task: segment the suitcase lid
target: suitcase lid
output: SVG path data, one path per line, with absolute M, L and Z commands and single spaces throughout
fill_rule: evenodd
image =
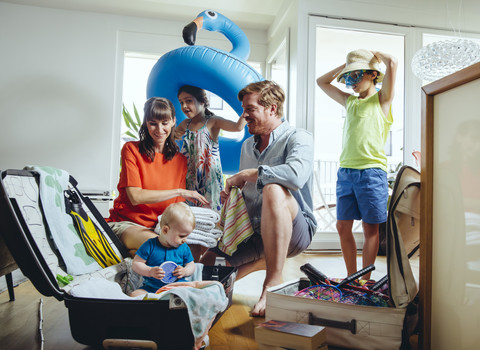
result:
M 57 274 L 62 276 L 66 275 L 65 263 L 57 249 L 48 226 L 39 192 L 39 175 L 36 171 L 24 170 L 7 170 L 1 172 L 0 181 L 0 223 L 1 233 L 11 253 L 24 275 L 28 277 L 39 292 L 46 296 L 53 296 L 59 300 L 64 300 L 65 292 L 61 289 L 57 281 Z M 83 197 L 76 187 L 77 183 L 75 178 L 69 177 L 69 187 L 75 188 L 79 194 L 88 211 L 88 216 L 95 216 L 95 222 L 100 226 L 105 227 L 111 232 L 106 232 L 115 246 L 123 257 L 127 256 L 125 247 L 111 231 L 98 211 L 88 198 Z M 64 200 L 64 198 L 59 198 L 55 200 Z
M 410 265 L 409 258 L 417 255 L 419 247 L 420 237 L 420 173 L 415 169 L 409 166 L 402 166 L 397 175 L 388 210 L 387 226 L 386 230 L 387 248 L 387 266 L 389 285 L 389 293 L 392 301 L 396 307 L 404 308 L 414 299 L 418 292 L 416 281 Z

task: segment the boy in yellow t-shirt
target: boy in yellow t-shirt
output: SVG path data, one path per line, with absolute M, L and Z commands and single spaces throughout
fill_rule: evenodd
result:
M 398 59 L 385 53 L 360 49 L 348 53 L 346 63 L 324 74 L 317 79 L 318 86 L 331 98 L 346 108 L 347 112 L 343 132 L 342 150 L 337 178 L 337 228 L 340 238 L 342 251 L 348 275 L 357 271 L 356 254 L 356 245 L 352 230 L 353 220 L 362 220 L 365 239 L 363 249 L 362 268 L 374 263 L 377 255 L 379 243 L 379 224 L 387 220 L 388 185 L 387 180 L 387 159 L 383 149 L 393 120 L 391 110 Z M 331 84 L 335 78 L 353 89 L 355 95 L 346 93 Z M 382 61 L 387 68 L 384 75 L 379 68 Z M 378 92 L 375 85 L 382 81 L 382 87 Z M 370 272 L 362 277 L 369 280 Z

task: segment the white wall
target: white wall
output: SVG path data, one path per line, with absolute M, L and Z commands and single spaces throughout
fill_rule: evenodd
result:
M 0 2 L 0 65 L 1 69 L 0 90 L 0 114 L 2 122 L 2 134 L 0 138 L 0 169 L 22 168 L 26 165 L 47 165 L 65 169 L 78 180 L 81 190 L 113 190 L 118 182 L 119 147 L 121 107 L 121 84 L 123 68 L 123 50 L 143 50 L 152 52 L 184 46 L 181 32 L 186 23 L 163 21 L 141 18 L 42 8 Z M 251 41 L 252 52 L 249 59 L 264 62 L 266 55 L 266 31 L 244 30 Z M 200 31 L 197 43 L 206 43 L 230 51 L 231 45 L 217 33 Z M 192 21 L 197 13 L 192 14 Z

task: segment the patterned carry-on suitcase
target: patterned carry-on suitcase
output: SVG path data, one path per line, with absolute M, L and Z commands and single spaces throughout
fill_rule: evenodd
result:
M 160 349 L 192 349 L 194 344 L 194 336 L 188 310 L 183 300 L 171 293 L 168 300 L 154 300 L 110 299 L 103 297 L 81 297 L 73 295 L 73 290 L 87 281 L 103 281 L 116 282 L 123 287 L 123 293 L 132 284 L 129 258 L 125 259 L 126 251 L 90 200 L 82 195 L 78 189 L 76 181 L 70 176 L 68 180 L 68 189 L 76 193 L 82 206 L 95 227 L 102 233 L 113 251 L 112 255 L 117 258 L 106 262 L 105 268 L 100 260 L 92 263 L 93 259 L 79 249 L 83 246 L 78 237 L 72 254 L 90 262 L 84 267 L 97 264 L 91 271 L 82 275 L 74 275 L 73 281 L 66 280 L 74 273 L 67 273 L 73 264 L 63 248 L 63 255 L 58 249 L 65 244 L 52 238 L 53 231 L 45 216 L 47 206 L 54 207 L 64 200 L 65 188 L 58 188 L 57 195 L 46 199 L 40 196 L 39 175 L 36 171 L 24 170 L 8 170 L 0 172 L 0 231 L 17 264 L 39 292 L 45 296 L 52 296 L 64 303 L 68 310 L 71 333 L 76 342 L 97 348 L 107 344 L 132 344 L 137 341 L 149 344 Z M 232 267 L 212 266 L 203 266 L 202 280 L 216 280 L 221 282 L 227 298 L 227 308 L 230 307 L 236 273 L 236 269 Z M 75 231 L 72 219 L 69 226 L 61 230 L 62 236 Z M 47 177 L 46 186 L 58 187 L 58 183 Z M 218 311 L 214 323 L 225 312 Z M 59 169 L 47 168 L 54 172 Z
M 420 215 L 420 173 L 410 166 L 403 166 L 398 173 L 389 206 L 387 225 L 387 262 L 389 299 L 390 303 L 388 307 L 358 305 L 298 296 L 293 295 L 311 286 L 310 280 L 303 278 L 270 288 L 267 292 L 266 321 L 271 319 L 320 325 L 327 327 L 327 345 L 356 349 L 374 350 L 409 349 L 409 337 L 417 324 L 417 285 L 408 258 L 417 254 L 419 245 Z

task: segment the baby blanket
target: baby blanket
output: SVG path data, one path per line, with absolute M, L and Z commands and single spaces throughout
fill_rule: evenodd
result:
M 69 274 L 74 275 L 79 275 L 100 270 L 100 266 L 92 257 L 88 255 L 82 242 L 75 229 L 71 218 L 66 212 L 64 192 L 68 188 L 69 180 L 69 174 L 63 170 L 51 167 L 27 166 L 25 170 L 32 170 L 38 173 L 40 177 L 39 186 L 39 192 L 45 218 L 54 242 L 64 261 Z
M 220 216 L 221 217 L 219 225 L 223 230 L 223 235 L 218 245 L 219 249 L 231 256 L 237 249 L 238 245 L 250 237 L 254 232 L 251 225 L 243 196 L 241 190 L 236 187 L 232 187 L 230 194 L 226 202 L 223 206 Z

